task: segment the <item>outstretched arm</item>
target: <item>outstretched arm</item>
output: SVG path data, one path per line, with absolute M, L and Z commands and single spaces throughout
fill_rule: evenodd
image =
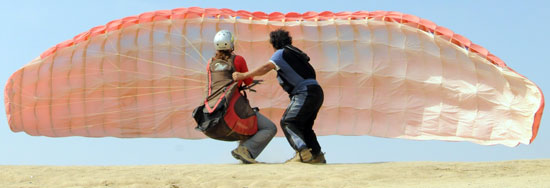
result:
M 256 76 L 260 76 L 264 75 L 270 71 L 276 68 L 274 64 L 270 62 L 267 63 L 261 66 L 250 72 L 242 73 L 238 72 L 234 72 L 232 76 L 235 81 L 242 80 L 247 78 L 251 78 Z

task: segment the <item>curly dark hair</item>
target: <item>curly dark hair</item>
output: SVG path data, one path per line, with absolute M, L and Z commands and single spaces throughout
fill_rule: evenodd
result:
M 290 45 L 292 45 L 292 38 L 289 34 L 289 32 L 283 29 L 278 29 L 276 30 L 271 32 L 270 35 L 270 42 L 275 49 L 281 49 L 285 46 Z

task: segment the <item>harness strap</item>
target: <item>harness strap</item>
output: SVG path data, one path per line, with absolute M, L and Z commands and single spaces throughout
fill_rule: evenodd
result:
M 213 108 L 212 109 L 208 103 L 208 96 L 205 100 L 204 103 L 209 113 L 212 113 L 218 106 L 222 100 L 226 95 L 227 91 L 228 93 L 228 88 L 230 88 L 234 83 L 235 85 L 235 81 L 232 82 L 224 88 L 224 91 L 215 104 Z M 213 59 L 212 58 L 208 61 L 207 65 L 208 81 L 208 95 L 209 97 L 212 93 L 212 79 L 210 65 Z M 235 55 L 232 55 L 229 59 L 229 63 L 233 71 L 237 70 L 235 68 L 234 62 L 235 60 Z M 237 84 L 241 84 L 242 82 L 243 81 L 238 81 Z

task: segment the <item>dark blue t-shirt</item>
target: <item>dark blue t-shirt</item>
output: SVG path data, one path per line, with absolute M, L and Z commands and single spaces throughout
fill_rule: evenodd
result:
M 314 68 L 309 63 L 309 58 L 307 55 L 297 48 L 292 46 L 285 46 L 285 47 L 276 51 L 273 55 L 270 60 L 276 67 L 277 73 L 277 78 L 279 83 L 286 92 L 292 95 L 304 89 L 306 85 L 317 84 L 316 80 L 315 82 L 316 76 Z

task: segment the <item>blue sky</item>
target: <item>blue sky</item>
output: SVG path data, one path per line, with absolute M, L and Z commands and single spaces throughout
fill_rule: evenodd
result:
M 550 68 L 549 48 L 550 39 L 547 35 L 550 29 L 548 22 L 550 7 L 549 1 L 506 1 L 490 0 L 478 1 L 468 0 L 457 2 L 435 0 L 427 1 L 369 1 L 365 0 L 311 1 L 280 0 L 276 1 L 200 1 L 196 0 L 176 1 L 113 0 L 79 1 L 61 0 L 52 2 L 48 1 L 28 0 L 30 1 L 1 1 L 0 6 L 0 17 L 3 21 L 0 31 L 0 82 L 5 84 L 11 74 L 49 48 L 95 26 L 105 24 L 109 21 L 149 11 L 197 6 L 207 8 L 227 8 L 238 10 L 273 12 L 340 11 L 376 10 L 395 11 L 411 14 L 430 20 L 468 38 L 475 43 L 484 47 L 507 63 L 507 65 L 534 82 L 545 92 L 550 91 L 550 76 L 546 73 Z M 87 138 L 82 137 L 54 138 L 30 136 L 24 133 L 14 133 L 10 130 L 5 115 L 0 115 L 0 165 L 132 165 L 210 163 L 238 163 L 230 156 L 230 151 L 236 147 L 236 143 L 217 141 L 210 139 L 195 140 L 173 139 L 147 139 Z M 421 141 L 381 138 L 366 136 L 323 136 L 319 139 L 329 163 L 365 163 L 387 161 L 494 161 L 528 159 L 550 159 L 550 129 L 545 117 L 543 117 L 538 136 L 532 144 L 511 148 L 503 146 L 483 146 L 466 142 Z M 257 160 L 271 162 L 281 162 L 291 157 L 293 152 L 284 138 L 275 138 Z M 5 109 L 1 107 L 1 114 L 5 114 Z

